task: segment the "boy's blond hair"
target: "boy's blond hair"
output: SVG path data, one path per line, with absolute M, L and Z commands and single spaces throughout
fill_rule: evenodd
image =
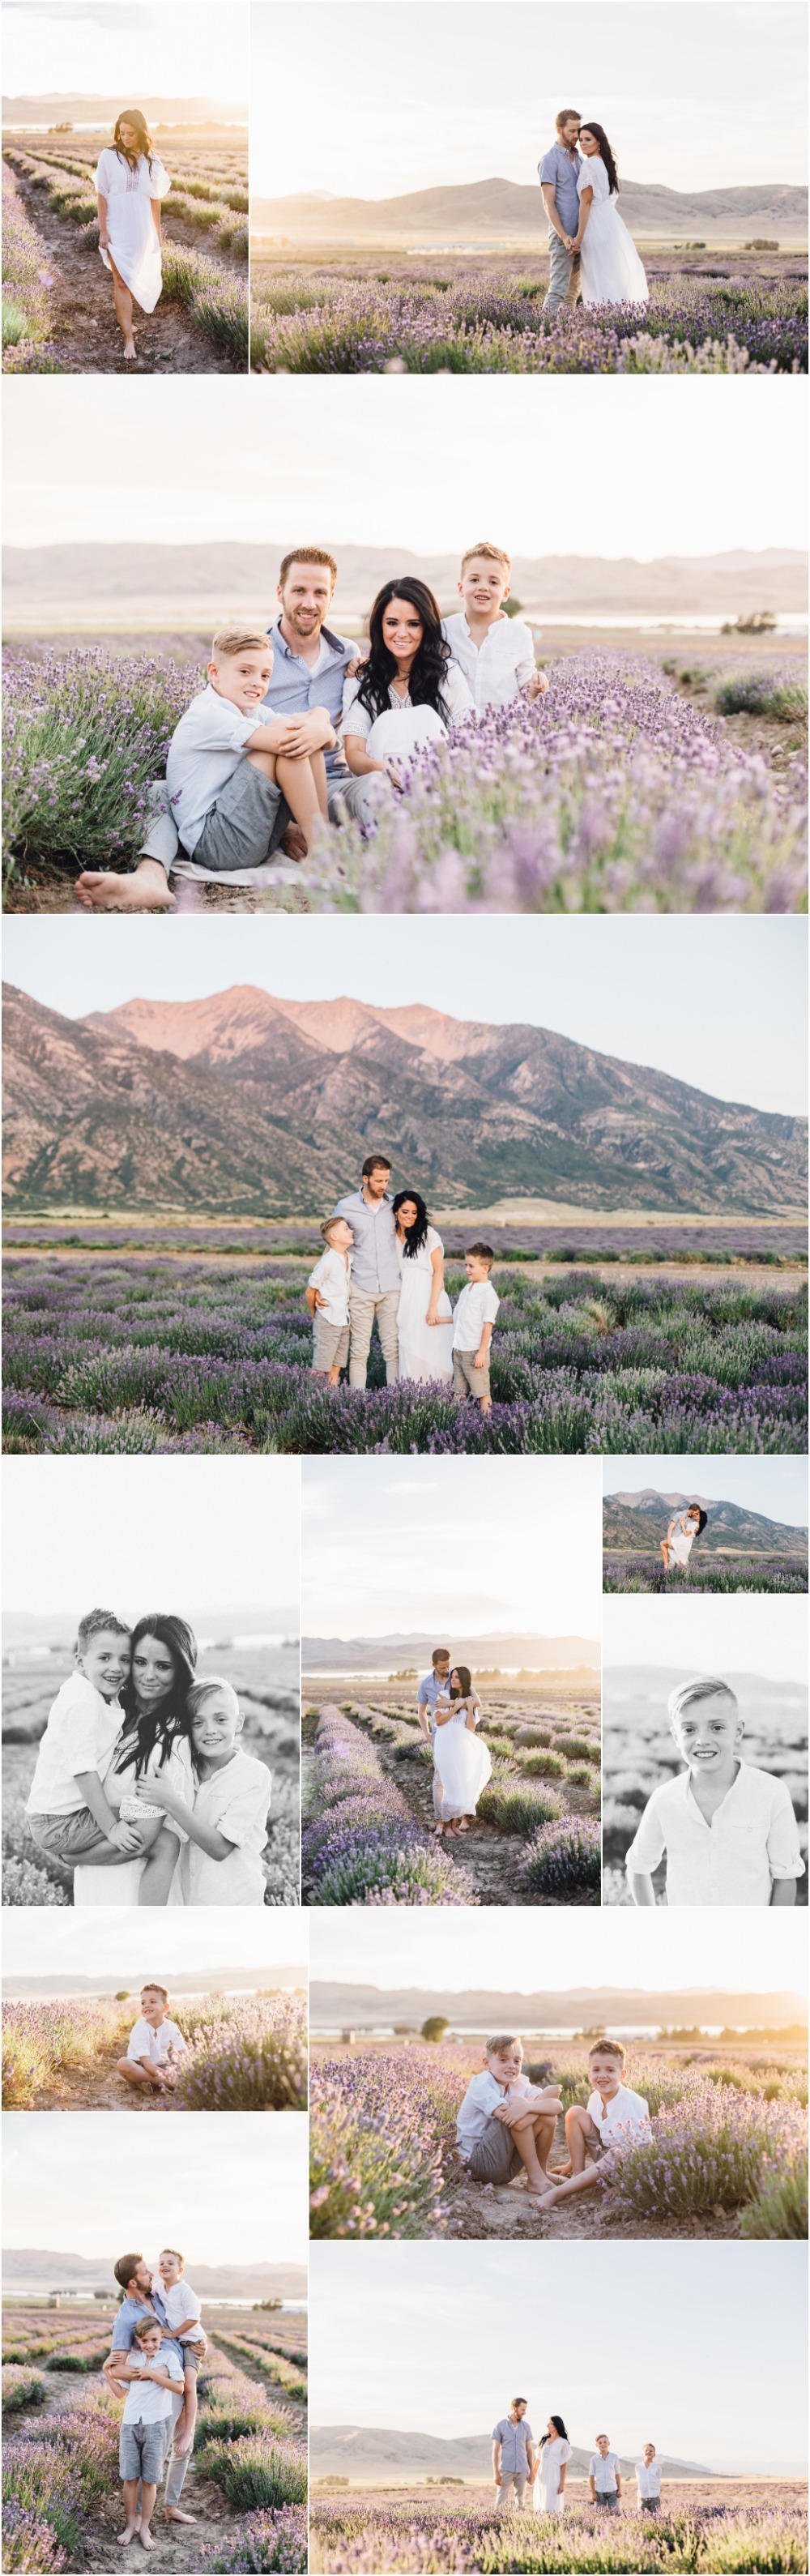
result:
M 169 1996 L 168 1989 L 157 1980 L 149 1979 L 142 1984 L 140 1991 L 140 1997 L 147 1993 L 156 1992 L 162 1997 L 164 2004 L 168 2006 Z
M 589 2049 L 588 2058 L 589 2065 L 594 2058 L 603 2056 L 615 2058 L 623 2069 L 626 2061 L 626 2050 L 622 2042 L 606 2037 L 595 2041 Z
M 272 650 L 267 632 L 258 628 L 238 627 L 220 629 L 213 637 L 210 658 L 214 660 L 234 658 L 243 651 L 251 649 L 261 649 Z
M 500 2033 L 489 2037 L 485 2043 L 485 2054 L 488 2058 L 493 2055 L 503 2055 L 510 2051 L 514 2052 L 522 2060 L 523 2052 L 522 2041 L 518 2035 Z
M 511 571 L 511 559 L 505 551 L 497 547 L 488 540 L 468 548 L 461 558 L 461 573 L 473 559 L 481 558 L 501 564 L 508 577 Z
M 343 1217 L 335 1215 L 322 1223 L 319 1230 L 323 1239 L 328 1242 L 336 1226 L 347 1222 Z
M 159 2319 L 153 2314 L 136 2321 L 133 2330 L 134 2338 L 141 2341 L 149 2334 L 155 2331 L 162 2337 L 162 2330 Z

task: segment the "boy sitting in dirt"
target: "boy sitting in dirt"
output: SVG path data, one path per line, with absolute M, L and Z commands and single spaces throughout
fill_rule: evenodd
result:
M 647 2100 L 624 2083 L 625 2053 L 623 2043 L 608 2038 L 595 2042 L 589 2052 L 588 2067 L 593 2088 L 586 2108 L 573 2104 L 565 2116 L 566 2138 L 569 2150 L 567 2177 L 549 2182 L 541 2201 L 543 2209 L 553 2209 L 562 2198 L 596 2187 L 600 2180 L 599 2166 L 613 2142 L 650 2125 Z
M 130 2035 L 126 2055 L 118 2061 L 117 2072 L 132 2088 L 160 2092 L 175 2085 L 177 2060 L 185 2052 L 186 2044 L 179 2027 L 167 2017 L 168 1989 L 151 1982 L 140 1990 L 140 2013 Z
M 469 2083 L 457 2118 L 457 2146 L 472 2180 L 485 2184 L 506 2184 L 525 2171 L 532 2199 L 545 2190 L 548 2182 L 547 2164 L 560 2108 L 560 2087 L 534 2088 L 522 2072 L 523 2044 L 516 2034 L 497 2034 L 485 2042 L 485 2066 Z
M 119 2541 L 126 2547 L 136 2536 L 145 2550 L 155 2549 L 150 2527 L 167 2447 L 173 2398 L 181 2393 L 182 2385 L 173 2354 L 161 2361 L 162 2327 L 156 2318 L 148 2314 L 135 2325 L 133 2345 L 120 2364 L 119 2385 L 127 2387 L 119 2440 L 119 2463 L 127 2520 Z M 141 2487 L 141 2503 L 138 2507 L 138 2483 Z

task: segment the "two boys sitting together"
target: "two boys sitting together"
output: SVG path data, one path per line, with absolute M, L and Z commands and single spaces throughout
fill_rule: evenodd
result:
M 525 2177 L 529 2199 L 545 2210 L 552 2210 L 560 2200 L 598 2185 L 600 2164 L 614 2142 L 650 2125 L 647 2101 L 624 2082 L 625 2052 L 623 2043 L 606 2038 L 593 2043 L 587 2062 L 592 2088 L 587 2107 L 572 2105 L 564 2116 L 568 2158 L 552 2172 L 549 2161 L 561 2106 L 561 2084 L 533 2086 L 523 2071 L 523 2044 L 516 2034 L 497 2034 L 485 2042 L 485 2066 L 469 2083 L 457 2118 L 457 2146 L 471 2179 L 482 2184 L 516 2185 Z

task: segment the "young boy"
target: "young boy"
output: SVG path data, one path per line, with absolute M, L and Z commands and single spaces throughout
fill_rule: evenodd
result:
M 453 1393 L 459 1400 L 471 1394 L 487 1415 L 491 1410 L 489 1355 L 493 1329 L 500 1302 L 490 1282 L 490 1272 L 495 1257 L 492 1247 L 479 1241 L 466 1248 L 464 1258 L 468 1285 L 461 1293 L 453 1313 Z
M 147 2314 L 134 2328 L 134 2340 L 117 2377 L 127 2390 L 119 2439 L 119 2462 L 127 2519 L 124 2532 L 118 2537 L 125 2546 L 137 2535 L 145 2550 L 155 2549 L 149 2526 L 163 2469 L 172 2410 L 172 2397 L 181 2394 L 183 2385 L 172 2355 L 167 2365 L 160 2360 L 162 2329 L 156 2318 Z M 139 2481 L 141 2485 L 141 2506 L 137 2501 Z
M 160 2091 L 173 2088 L 176 2078 L 174 2060 L 185 2052 L 186 2044 L 177 2025 L 167 2017 L 168 1992 L 161 1984 L 149 1983 L 140 1992 L 140 2015 L 131 2031 L 126 2054 L 118 2063 L 118 2072 L 133 2089 Z
M 786 1787 L 774 1776 L 740 1759 L 743 1724 L 734 1692 L 726 1682 L 703 1675 L 673 1690 L 668 1703 L 671 1731 L 687 1768 L 652 1792 L 626 1856 L 631 1895 L 637 1907 L 656 1904 L 652 1875 L 666 1853 L 666 1901 L 668 1906 L 782 1906 L 795 1904 L 797 1879 L 804 1873 L 794 1813 Z
M 661 2483 L 661 2471 L 658 2463 L 654 2444 L 647 2442 L 643 2448 L 643 2457 L 635 2462 L 638 2510 L 642 2513 L 657 2515 L 660 2509 Z
M 197 2413 L 196 2381 L 201 2358 L 195 2347 L 205 2341 L 200 2324 L 201 2302 L 183 2276 L 184 2257 L 174 2249 L 163 2249 L 158 2262 L 163 2306 L 172 2336 L 182 2344 L 184 2364 L 184 2407 L 175 2425 L 173 2447 L 176 2454 L 182 2455 L 191 2450 Z
M 459 2110 L 456 2129 L 458 2150 L 473 2180 L 485 2183 L 507 2184 L 525 2169 L 531 2199 L 547 2186 L 547 2159 L 552 2146 L 558 2112 L 560 2086 L 542 2089 L 531 2086 L 522 2071 L 522 2041 L 514 2034 L 497 2034 L 486 2041 L 483 2070 L 471 2079 Z
M 600 2507 L 609 2510 L 617 2510 L 621 2496 L 621 2475 L 618 2456 L 610 2447 L 609 2438 L 605 2433 L 596 2438 L 596 2446 L 589 2463 L 589 2479 L 591 2500 Z
M 205 688 L 195 696 L 176 727 L 168 752 L 166 785 L 171 817 L 180 846 L 179 873 L 215 875 L 249 871 L 263 865 L 285 839 L 290 856 L 306 858 L 314 827 L 328 814 L 324 751 L 306 752 L 300 742 L 301 719 L 292 716 L 261 719 L 259 713 L 272 676 L 274 655 L 268 636 L 259 629 L 233 627 L 214 635 Z M 171 909 L 168 875 L 174 859 L 167 859 L 144 854 L 131 876 L 87 871 L 77 881 L 78 898 L 88 907 L 113 903 L 117 909 Z M 335 744 L 335 730 L 328 724 L 324 739 Z M 164 817 L 153 827 L 159 837 Z
M 330 1386 L 337 1388 L 342 1367 L 347 1364 L 349 1353 L 349 1293 L 352 1263 L 353 1232 L 344 1217 L 332 1216 L 319 1229 L 327 1247 L 310 1274 L 306 1292 L 306 1302 L 314 1324 L 312 1373 L 325 1375 Z M 326 1302 L 318 1305 L 317 1291 Z
M 535 669 L 533 637 L 526 623 L 504 614 L 504 603 L 510 594 L 510 558 L 487 540 L 464 553 L 457 587 L 464 607 L 443 622 L 444 635 L 451 648 L 452 657 L 466 678 L 476 710 L 492 705 L 505 706 L 520 696 L 531 701 L 548 690 L 546 673 Z
M 122 1854 L 139 1852 L 144 1846 L 145 1828 L 119 1819 L 107 1800 L 103 1784 L 123 1721 L 117 1693 L 129 1674 L 129 1628 L 105 1609 L 93 1609 L 79 1621 L 74 1671 L 57 1692 L 38 1751 L 26 1812 L 35 1845 L 67 1864 L 119 1860 Z
M 649 2123 L 648 2101 L 624 2083 L 625 2051 L 622 2042 L 606 2039 L 595 2042 L 589 2052 L 588 2066 L 592 2089 L 586 2109 L 576 2104 L 565 2113 L 565 2129 L 570 2161 L 568 2176 L 545 2190 L 542 2207 L 553 2208 L 560 2199 L 597 2186 L 599 2179 L 599 2163 L 616 2137 L 636 2132 Z

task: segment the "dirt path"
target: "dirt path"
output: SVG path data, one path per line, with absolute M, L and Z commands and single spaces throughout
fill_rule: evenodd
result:
M 186 2108 L 172 2092 L 161 2093 L 130 2087 L 116 2072 L 118 2059 L 126 2050 L 111 2043 L 108 2048 L 99 2049 L 96 2065 L 90 2070 L 67 2069 L 63 2071 L 57 2081 L 37 2093 L 33 2106 L 36 2111 L 122 2111 L 128 2114 L 150 2112 L 165 2116 L 169 2112 L 178 2112 Z
M 14 172 L 16 191 L 42 246 L 42 264 L 55 281 L 48 291 L 53 319 L 50 338 L 57 347 L 63 371 L 78 374 L 159 372 L 184 374 L 246 373 L 195 324 L 179 301 L 162 296 L 152 316 L 135 313 L 136 364 L 125 369 L 122 338 L 115 316 L 111 278 L 97 251 L 80 248 L 77 225 L 47 207 L 43 190 Z M 200 249 L 200 238 L 180 224 L 164 219 L 167 240 Z
M 521 1891 L 518 1873 L 525 1846 L 526 1835 L 511 1835 L 481 1819 L 461 1835 L 442 1838 L 441 1849 L 454 1868 L 463 1869 L 471 1879 L 482 1907 L 537 1905 L 535 1900 Z M 431 1770 L 417 1758 L 410 1760 L 396 1759 L 386 1742 L 373 1740 L 380 1767 L 404 1797 L 414 1820 L 422 1827 L 427 1838 L 433 1840 L 435 1827 Z M 570 1812 L 588 1814 L 588 1793 L 569 1790 Z M 372 1715 L 371 1710 L 358 1705 L 357 1718 L 360 1725 Z
M 155 2550 L 147 2555 L 135 2541 L 126 2553 L 120 2549 L 118 2536 L 123 2526 L 121 2491 L 117 2480 L 92 2517 L 84 2576 L 91 2576 L 91 2571 L 119 2571 L 123 2566 L 140 2571 L 147 2561 L 157 2576 L 174 2569 L 176 2576 L 193 2576 L 202 2529 L 207 2544 L 237 2539 L 245 2516 L 232 2510 L 219 2487 L 211 2479 L 201 2477 L 192 2457 L 182 2492 L 182 2508 L 196 2517 L 193 2526 L 168 2523 L 158 2500 L 153 2527 Z M 44 2402 L 14 2416 L 13 2426 L 34 2425 L 46 2414 L 53 2416 L 73 2407 L 84 2396 L 101 2391 L 105 2384 L 100 2375 L 59 2373 L 53 2375 L 53 2393 L 49 2384 Z
M 706 2219 L 685 2219 L 664 2224 L 659 2220 L 622 2219 L 612 2212 L 598 2188 L 560 2203 L 557 2213 L 541 2211 L 530 2199 L 523 2180 L 505 2187 L 483 2186 L 464 2175 L 451 2178 L 442 2196 L 449 2239 L 522 2239 L 611 2241 L 618 2238 L 733 2239 L 740 2237 L 740 2215 L 719 2211 Z M 563 2166 L 567 2155 L 563 2114 L 559 2115 L 550 2159 L 551 2171 Z

